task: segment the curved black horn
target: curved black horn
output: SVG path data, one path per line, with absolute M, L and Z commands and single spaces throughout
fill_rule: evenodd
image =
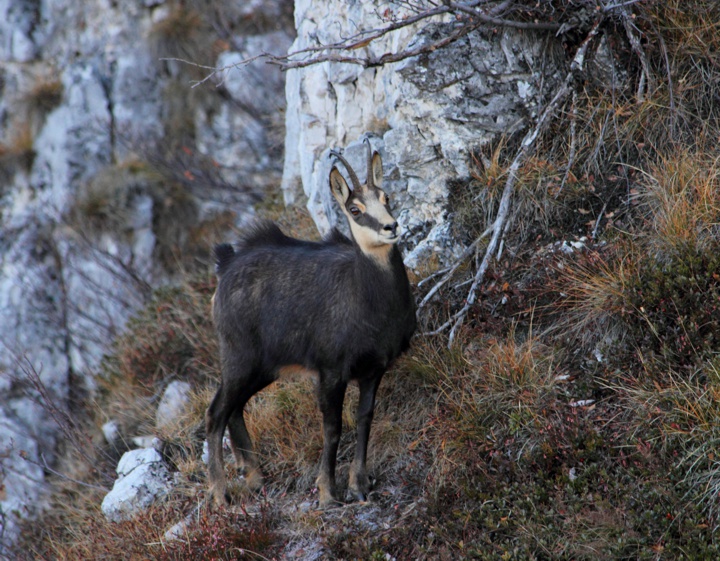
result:
M 375 187 L 374 183 L 372 169 L 372 160 L 373 154 L 371 144 L 368 137 L 366 137 L 363 142 L 367 144 L 367 187 Z
M 353 190 L 358 190 L 362 188 L 362 187 L 356 174 L 347 161 L 339 152 L 335 150 L 331 150 L 329 155 L 335 157 L 343 164 L 347 171 L 353 186 Z

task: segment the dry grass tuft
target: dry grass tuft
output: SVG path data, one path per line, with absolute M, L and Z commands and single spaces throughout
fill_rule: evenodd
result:
M 34 142 L 34 137 L 29 122 L 15 127 L 9 134 L 9 141 L 6 143 L 0 143 L 0 167 L 4 171 L 0 172 L 0 177 L 3 177 L 9 171 L 11 172 L 18 169 L 23 169 L 27 171 L 31 168 L 35 157 Z
M 628 291 L 638 283 L 637 263 L 632 254 L 632 246 L 614 255 L 605 251 L 589 251 L 571 259 L 558 259 L 553 265 L 553 278 L 544 290 L 551 298 L 551 302 L 543 307 L 542 313 L 553 319 L 543 322 L 549 326 L 547 332 L 568 340 L 579 342 L 583 348 L 590 348 L 603 341 L 610 339 L 616 342 L 624 337 L 623 318 L 629 313 L 635 313 Z
M 636 380 L 626 380 L 612 389 L 622 397 L 623 404 L 634 416 L 632 423 L 634 438 L 660 453 L 672 458 L 678 473 L 679 483 L 685 491 L 684 501 L 701 508 L 702 512 L 715 524 L 720 514 L 717 504 L 717 497 L 720 490 L 720 465 L 716 453 L 720 438 L 720 413 L 717 404 L 720 399 L 720 366 L 716 358 L 702 361 L 692 371 L 675 369 L 664 361 L 647 357 L 644 363 L 644 374 Z
M 713 157 L 707 152 L 692 152 L 688 150 L 681 150 L 662 157 L 658 163 L 649 169 L 642 203 L 648 208 L 653 227 L 648 237 L 648 244 L 661 253 L 676 255 L 693 248 L 699 251 L 711 250 L 716 245 L 720 224 L 720 168 L 717 157 Z
M 43 77 L 36 80 L 28 91 L 23 94 L 22 102 L 30 117 L 35 116 L 44 116 L 58 106 L 62 100 L 64 89 L 62 82 L 59 79 L 47 77 Z
M 546 417 L 552 414 L 559 356 L 533 336 L 521 337 L 512 335 L 505 341 L 492 338 L 446 349 L 439 345 L 435 347 L 429 359 L 434 371 L 430 379 L 436 379 L 439 393 L 432 421 L 425 428 L 426 436 L 437 448 L 433 478 L 438 487 L 453 483 L 481 468 L 485 463 L 489 451 L 496 449 L 517 459 L 530 455 L 543 439 L 542 432 L 550 423 Z M 424 379 L 428 379 L 427 364 L 422 369 Z

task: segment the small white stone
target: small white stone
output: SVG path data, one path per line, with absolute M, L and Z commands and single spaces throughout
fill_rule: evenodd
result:
M 151 448 L 156 448 L 153 444 L 155 437 L 150 435 L 146 435 L 144 436 L 135 436 L 130 439 L 131 443 L 138 448 L 142 449 Z
M 107 443 L 112 444 L 118 439 L 119 433 L 119 427 L 117 421 L 111 420 L 102 425 L 102 432 Z
M 596 401 L 592 399 L 587 399 L 585 400 L 579 400 L 571 402 L 568 405 L 573 408 L 583 407 L 591 405 Z
M 186 533 L 192 519 L 192 514 L 179 522 L 175 524 L 166 531 L 164 535 L 164 541 L 172 541 L 177 539 L 181 537 Z
M 167 387 L 158 406 L 156 414 L 156 427 L 160 430 L 170 428 L 183 414 L 189 402 L 191 387 L 189 383 L 180 381 L 173 381 Z

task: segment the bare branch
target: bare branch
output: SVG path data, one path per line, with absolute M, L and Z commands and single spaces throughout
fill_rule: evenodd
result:
M 17 364 L 24 377 L 35 391 L 37 395 L 29 394 L 31 398 L 41 405 L 55 423 L 67 443 L 91 466 L 98 462 L 93 457 L 93 451 L 101 450 L 93 444 L 92 439 L 79 425 L 76 418 L 72 415 L 67 406 L 46 385 L 30 360 L 24 354 L 16 357 Z
M 621 10 L 621 17 L 626 34 L 633 51 L 639 58 L 642 68 L 639 80 L 637 94 L 637 102 L 641 104 L 644 100 L 644 94 L 647 80 L 647 89 L 653 90 L 652 76 L 647 58 L 636 33 L 637 28 L 626 10 Z
M 554 196 L 557 199 L 563 190 L 572 169 L 575 160 L 577 149 L 576 128 L 577 130 L 576 121 L 577 92 L 575 90 L 573 93 L 570 115 L 570 145 L 567 166 L 560 186 Z
M 210 71 L 206 77 L 194 83 L 193 88 L 235 68 L 240 68 L 259 60 L 278 66 L 283 71 L 302 68 L 322 63 L 329 62 L 360 65 L 364 68 L 371 68 L 397 62 L 442 48 L 482 26 L 505 27 L 528 30 L 551 31 L 561 31 L 568 28 L 557 23 L 514 20 L 506 17 L 519 9 L 511 1 L 506 0 L 491 6 L 489 2 L 476 0 L 469 2 L 454 2 L 446 1 L 431 8 L 419 11 L 408 17 L 396 19 L 383 27 L 364 30 L 334 43 L 309 47 L 284 55 L 278 55 L 266 52 L 227 66 L 214 68 L 177 58 L 162 59 L 186 64 Z M 433 43 L 393 53 L 386 53 L 380 56 L 357 56 L 348 53 L 367 47 L 374 41 L 390 33 L 428 19 L 441 17 L 446 15 L 454 15 L 458 25 L 457 29 L 448 36 Z M 222 77 L 217 82 L 219 86 L 223 81 Z
M 41 462 L 35 461 L 28 457 L 24 458 L 26 462 L 33 464 L 62 479 L 77 485 L 102 491 L 106 493 L 111 490 L 108 487 L 91 484 L 71 477 L 50 467 L 44 455 L 40 453 Z
M 487 24 L 495 26 L 529 30 L 536 30 L 557 31 L 561 29 L 561 24 L 545 22 L 528 22 L 518 21 L 501 18 L 496 17 L 490 14 L 476 10 L 465 4 L 454 2 L 449 2 L 448 6 L 457 11 L 468 14 L 483 24 Z M 503 5 L 510 5 L 506 1 Z
M 457 269 L 472 253 L 481 240 L 488 236 L 492 232 L 492 228 L 488 228 L 465 249 L 455 262 L 446 272 L 441 280 L 436 283 L 419 304 L 418 309 L 422 308 L 438 291 L 443 285 L 447 283 Z
M 449 345 L 453 344 L 457 330 L 463 323 L 467 313 L 475 302 L 478 287 L 483 280 L 491 259 L 498 248 L 510 209 L 510 202 L 517 179 L 517 173 L 521 165 L 534 151 L 537 139 L 547 126 L 558 107 L 569 93 L 577 72 L 583 69 L 586 52 L 591 41 L 598 32 L 600 21 L 597 21 L 579 47 L 570 66 L 570 70 L 553 97 L 541 114 L 535 126 L 526 134 L 516 155 L 508 170 L 508 175 L 495 220 L 492 226 L 493 235 L 486 249 L 485 255 L 477 271 L 464 305 L 443 327 L 447 326 L 454 321 L 449 337 Z

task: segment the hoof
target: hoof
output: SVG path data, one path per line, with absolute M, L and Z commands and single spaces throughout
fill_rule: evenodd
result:
M 222 492 L 217 492 L 215 491 L 211 492 L 212 502 L 216 507 L 227 507 L 232 505 L 233 501 L 232 497 L 229 492 L 226 490 Z
M 332 491 L 322 486 L 318 486 L 318 497 L 319 509 L 323 510 L 336 507 L 341 506 L 342 503 L 336 498 L 336 494 Z
M 358 490 L 348 489 L 347 495 L 348 497 L 348 501 L 355 501 L 363 503 L 368 501 L 369 496 L 369 492 L 365 492 Z
M 367 502 L 370 493 L 371 485 L 370 479 L 364 470 L 360 471 L 351 470 L 348 488 L 348 495 L 352 500 L 356 500 L 360 502 Z
M 323 500 L 318 500 L 318 510 L 328 510 L 336 508 L 343 506 L 342 502 L 334 498 Z
M 260 491 L 264 484 L 264 479 L 260 470 L 258 469 L 253 469 L 246 472 L 244 476 L 244 480 L 247 487 L 248 488 L 253 491 Z

